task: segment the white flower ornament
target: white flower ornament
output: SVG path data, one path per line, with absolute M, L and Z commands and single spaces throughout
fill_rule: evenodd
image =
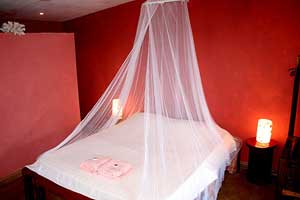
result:
M 3 32 L 16 34 L 14 35 L 25 35 L 25 25 L 23 24 L 17 23 L 19 22 L 14 22 L 8 21 L 7 23 L 3 23 L 1 28 L 0 29 Z

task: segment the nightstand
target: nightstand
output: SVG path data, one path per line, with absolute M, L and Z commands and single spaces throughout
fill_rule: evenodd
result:
M 248 181 L 253 183 L 260 184 L 264 184 L 271 183 L 272 167 L 273 153 L 278 144 L 275 140 L 271 140 L 269 144 L 264 144 L 257 142 L 255 137 L 246 140 L 246 144 L 249 149 L 248 167 L 247 176 Z

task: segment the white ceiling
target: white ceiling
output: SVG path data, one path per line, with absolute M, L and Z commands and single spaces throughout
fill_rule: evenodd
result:
M 79 17 L 112 7 L 128 2 L 135 0 L 0 0 L 0 17 L 25 19 L 34 20 L 60 21 L 65 21 Z M 44 12 L 43 16 L 39 15 L 40 12 Z

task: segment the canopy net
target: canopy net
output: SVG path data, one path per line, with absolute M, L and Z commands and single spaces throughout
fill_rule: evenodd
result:
M 144 157 L 143 172 L 140 178 L 140 188 L 136 188 L 138 192 L 137 199 L 158 200 L 168 199 L 179 186 L 183 188 L 180 193 L 176 194 L 176 199 L 185 200 L 192 200 L 198 197 L 201 191 L 199 179 L 193 179 L 193 174 L 200 170 L 205 162 L 212 154 L 216 147 L 223 147 L 223 158 L 227 159 L 229 153 L 224 144 L 220 130 L 210 114 L 203 91 L 195 50 L 193 38 L 186 1 L 182 0 L 148 0 L 142 6 L 133 48 L 105 92 L 87 115 L 67 138 L 60 144 L 51 151 L 53 151 L 96 133 L 101 134 L 101 130 L 112 127 L 121 120 L 125 121 L 137 113 L 142 114 L 144 130 L 141 134 L 144 139 L 143 153 Z M 184 188 L 184 182 L 192 180 L 194 186 Z M 112 111 L 113 103 L 116 109 Z M 123 137 L 127 137 L 125 131 Z

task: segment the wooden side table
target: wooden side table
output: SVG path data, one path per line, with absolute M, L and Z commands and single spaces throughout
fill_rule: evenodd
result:
M 248 181 L 258 184 L 264 184 L 271 183 L 272 167 L 273 153 L 278 144 L 278 142 L 274 140 L 271 140 L 269 144 L 264 144 L 257 142 L 255 137 L 246 140 L 246 144 L 249 149 L 248 167 L 247 176 Z

